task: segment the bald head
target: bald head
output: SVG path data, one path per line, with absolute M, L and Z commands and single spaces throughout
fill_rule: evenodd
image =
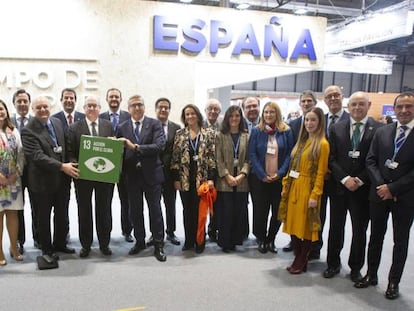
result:
M 359 91 L 352 94 L 348 102 L 348 108 L 350 115 L 354 120 L 358 122 L 365 118 L 371 105 L 371 103 L 369 100 L 368 96 L 365 92 Z

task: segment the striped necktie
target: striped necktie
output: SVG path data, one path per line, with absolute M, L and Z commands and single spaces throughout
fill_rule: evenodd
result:
M 399 134 L 395 142 L 395 146 L 397 150 L 402 146 L 406 138 L 405 131 L 409 128 L 405 125 L 401 125 L 399 129 Z

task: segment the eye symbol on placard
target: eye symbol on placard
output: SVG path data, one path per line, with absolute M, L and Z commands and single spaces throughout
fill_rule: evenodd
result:
M 105 158 L 101 157 L 93 157 L 85 161 L 85 166 L 90 170 L 93 172 L 98 173 L 107 173 L 114 169 L 115 165 L 109 160 Z

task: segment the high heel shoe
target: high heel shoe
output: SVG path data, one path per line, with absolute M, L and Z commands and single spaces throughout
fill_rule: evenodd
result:
M 10 251 L 10 256 L 16 261 L 23 261 L 23 256 L 19 253 L 17 249 L 13 252 L 11 248 Z
M 7 262 L 4 256 L 3 252 L 1 252 L 0 257 L 1 258 L 0 261 L 0 266 L 4 266 L 7 265 Z

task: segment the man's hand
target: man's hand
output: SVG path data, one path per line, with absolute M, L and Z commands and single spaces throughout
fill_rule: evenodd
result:
M 79 169 L 77 168 L 78 164 L 76 163 L 68 162 L 70 163 L 62 163 L 61 170 L 62 171 L 67 175 L 75 179 L 79 178 Z
M 387 184 L 383 184 L 381 185 L 376 187 L 377 191 L 377 195 L 383 200 L 386 200 L 394 198 L 390 191 Z

